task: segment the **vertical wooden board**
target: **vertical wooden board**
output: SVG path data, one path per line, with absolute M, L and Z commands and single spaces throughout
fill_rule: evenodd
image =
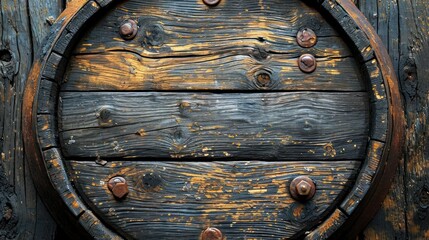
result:
M 249 162 L 132 162 L 109 162 L 104 166 L 88 161 L 69 161 L 69 168 L 73 181 L 84 198 L 98 214 L 105 221 L 133 238 L 140 239 L 176 239 L 179 233 L 182 239 L 197 239 L 201 231 L 210 225 L 222 230 L 228 239 L 274 239 L 295 237 L 317 225 L 321 219 L 329 213 L 342 196 L 352 185 L 360 164 L 358 161 L 341 161 L 333 163 L 309 162 L 263 162 L 259 161 Z M 292 179 L 300 175 L 306 175 L 313 179 L 317 187 L 316 196 L 308 202 L 302 204 L 291 199 L 288 188 Z M 130 192 L 124 200 L 119 201 L 114 198 L 106 185 L 112 176 L 123 176 L 127 181 Z
M 391 186 L 389 193 L 385 199 L 381 208 L 374 218 L 360 235 L 359 240 L 373 240 L 371 239 L 389 240 L 394 239 L 403 240 L 407 239 L 407 225 L 405 219 L 405 214 L 406 208 L 404 190 L 404 183 L 403 160 L 402 158 L 401 166 L 398 166 L 398 170 L 395 178 Z
M 31 170 L 26 163 L 23 150 L 22 119 L 21 107 L 23 100 L 24 87 L 33 58 L 48 30 L 43 15 L 50 13 L 54 15 L 62 10 L 59 2 L 43 0 L 16 1 L 2 0 L 0 6 L 0 76 L 2 80 L 0 84 L 0 136 L 1 140 L 0 145 L 1 158 L 0 175 L 6 178 L 0 184 L 4 186 L 5 192 L 12 201 L 9 209 L 3 205 L 6 201 L 1 200 L 1 209 L 7 213 L 10 209 L 13 215 L 2 219 L 0 238 L 12 239 L 16 237 L 23 239 L 30 239 L 36 236 L 49 236 L 55 228 L 40 228 L 36 221 L 45 221 L 53 224 L 48 213 L 43 210 L 44 206 L 36 203 L 37 195 L 31 176 Z M 6 188 L 10 184 L 14 187 L 12 193 L 7 193 Z
M 369 225 L 362 233 L 360 239 L 378 239 L 382 240 L 399 239 L 407 239 L 407 224 L 405 218 L 406 205 L 404 191 L 404 159 L 402 159 L 397 171 L 395 179 L 392 184 L 388 195 L 384 201 L 381 209 Z M 399 18 L 398 9 L 398 4 L 396 0 L 383 1 L 359 0 L 359 7 L 360 9 L 374 27 L 388 49 L 389 54 L 391 57 L 397 74 L 399 71 L 399 47 L 400 41 L 399 32 L 399 21 L 406 18 Z M 377 139 L 374 135 L 373 138 Z
M 401 38 L 400 51 L 401 54 L 399 70 L 400 81 L 405 102 L 405 110 L 407 122 L 405 168 L 405 180 L 406 214 L 408 234 L 408 239 L 429 239 L 429 233 L 429 152 L 428 148 L 429 130 L 429 112 L 428 108 L 429 104 L 429 43 L 428 39 L 429 25 L 429 11 L 426 0 L 398 0 L 400 23 L 400 40 Z
M 58 17 L 61 12 L 65 7 L 63 0 L 29 0 L 28 3 L 28 8 L 29 19 L 31 26 L 32 45 L 34 53 L 42 49 L 43 40 L 48 36 L 50 32 L 50 28 L 54 20 Z M 34 59 L 38 54 L 33 54 Z

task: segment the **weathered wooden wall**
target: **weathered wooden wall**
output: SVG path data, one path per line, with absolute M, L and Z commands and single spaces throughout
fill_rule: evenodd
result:
M 360 0 L 355 1 L 376 29 L 387 47 L 399 77 L 406 111 L 407 126 L 406 143 L 406 153 L 398 169 L 398 174 L 380 211 L 360 237 L 362 239 L 429 239 L 429 145 L 428 140 L 429 66 L 428 60 L 429 52 L 429 9 L 427 0 Z M 0 0 L 0 147 L 1 158 L 0 165 L 0 239 L 64 239 L 43 205 L 35 190 L 25 161 L 21 130 L 21 109 L 23 90 L 29 69 L 43 38 L 49 32 L 49 20 L 56 17 L 66 4 L 66 0 Z

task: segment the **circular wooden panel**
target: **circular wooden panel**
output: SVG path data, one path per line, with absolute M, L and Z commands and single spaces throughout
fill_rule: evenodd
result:
M 58 19 L 38 61 L 34 65 L 26 88 L 24 109 L 25 141 L 26 150 L 38 189 L 57 221 L 75 237 L 110 239 L 176 239 L 205 239 L 205 233 L 232 239 L 316 239 L 353 237 L 369 221 L 386 193 L 400 153 L 403 133 L 402 108 L 395 75 L 388 55 L 374 31 L 353 4 L 349 0 L 325 1 L 276 0 L 253 1 L 224 0 L 212 5 L 199 0 L 179 1 L 170 0 L 156 1 L 76 1 Z

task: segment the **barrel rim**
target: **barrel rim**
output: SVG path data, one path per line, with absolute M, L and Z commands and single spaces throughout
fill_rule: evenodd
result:
M 57 222 L 71 230 L 72 235 L 81 235 L 89 238 L 93 237 L 105 239 L 121 239 L 121 237 L 110 230 L 98 219 L 80 199 L 68 178 L 61 153 L 59 144 L 42 144 L 39 134 L 42 127 L 38 117 L 42 115 L 52 115 L 55 120 L 55 112 L 40 114 L 39 110 L 43 107 L 43 103 L 39 100 L 39 92 L 43 86 L 51 91 L 56 92 L 58 77 L 62 76 L 68 55 L 67 51 L 77 40 L 80 32 L 91 18 L 119 0 L 75 0 L 59 17 L 53 27 L 51 35 L 47 40 L 32 68 L 25 89 L 23 109 L 23 121 L 24 141 L 27 157 L 37 189 L 45 203 Z M 371 68 L 379 69 L 387 99 L 377 99 L 381 101 L 387 101 L 387 126 L 385 139 L 369 139 L 370 145 L 367 149 L 367 157 L 353 188 L 339 205 L 332 210 L 333 214 L 307 235 L 305 239 L 314 239 L 344 236 L 357 235 L 368 223 L 376 213 L 388 191 L 397 166 L 402 155 L 404 140 L 404 112 L 399 87 L 399 83 L 387 50 L 373 28 L 356 6 L 349 0 L 302 0 L 312 5 L 325 16 L 331 18 L 339 24 L 345 34 L 351 39 L 357 36 L 370 45 L 365 47 L 355 41 L 351 41 L 360 59 L 364 73 L 369 80 L 374 77 L 370 74 Z M 51 124 L 51 137 L 55 140 L 55 124 Z M 357 186 L 364 187 L 364 194 L 357 193 L 363 189 Z M 72 220 L 79 222 L 70 226 Z M 377 163 L 375 170 L 371 163 Z M 63 178 L 58 178 L 59 173 Z

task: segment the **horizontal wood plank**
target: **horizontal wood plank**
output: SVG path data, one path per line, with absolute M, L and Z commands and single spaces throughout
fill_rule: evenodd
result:
M 269 160 L 285 160 L 308 159 L 313 160 L 364 159 L 368 136 L 369 120 L 369 99 L 366 93 L 359 92 L 347 93 L 304 92 L 244 93 L 228 93 L 138 92 L 66 92 L 61 94 L 60 107 L 60 136 L 63 152 L 66 157 L 139 158 L 186 158 L 190 159 L 207 158 L 230 158 L 246 160 L 252 159 Z
M 312 90 L 335 91 L 364 91 L 367 87 L 361 76 L 359 66 L 352 57 L 325 57 L 317 58 L 317 70 L 311 74 L 303 73 L 298 66 L 298 58 L 301 54 L 295 54 L 289 58 L 283 54 L 270 54 L 261 52 L 256 48 L 244 46 L 238 49 L 230 49 L 218 54 L 203 56 L 155 58 L 144 58 L 137 54 L 129 52 L 112 52 L 104 54 L 93 54 L 76 56 L 72 58 L 62 87 L 62 91 L 97 91 L 101 90 L 116 91 L 123 91 L 158 90 L 162 91 L 175 90 L 237 90 L 241 91 L 254 90 Z M 261 85 L 257 80 L 258 74 L 262 73 L 269 75 L 269 82 Z M 264 61 L 258 61 L 258 57 L 264 56 Z
M 139 239 L 177 239 L 178 235 L 182 239 L 197 239 L 202 230 L 209 226 L 219 228 L 228 239 L 274 239 L 287 238 L 302 234 L 315 226 L 334 209 L 336 204 L 347 189 L 351 187 L 360 165 L 360 161 L 347 161 L 323 163 L 317 162 L 178 162 L 110 162 L 103 167 L 93 162 L 69 161 L 70 173 L 80 193 L 103 220 L 132 238 Z M 316 195 L 309 202 L 301 203 L 292 199 L 288 189 L 290 182 L 298 175 L 308 175 L 317 185 Z M 129 195 L 122 201 L 115 200 L 105 184 L 114 176 L 122 176 L 128 181 Z
M 223 1 L 217 6 L 209 9 L 202 1 L 186 0 L 178 2 L 174 0 L 150 0 L 146 1 L 132 0 L 123 2 L 99 19 L 87 33 L 75 50 L 76 53 L 91 53 L 117 49 L 136 49 L 142 53 L 153 54 L 159 54 L 173 52 L 177 54 L 196 53 L 204 53 L 236 44 L 242 44 L 250 46 L 260 43 L 272 45 L 274 49 L 285 48 L 281 45 L 294 45 L 298 47 L 294 39 L 298 30 L 303 27 L 308 27 L 314 30 L 320 38 L 339 35 L 318 12 L 299 0 L 285 1 L 280 2 L 275 0 L 253 1 Z M 137 37 L 130 41 L 123 40 L 118 33 L 118 28 L 123 21 L 130 18 L 136 20 L 139 26 L 139 31 Z

